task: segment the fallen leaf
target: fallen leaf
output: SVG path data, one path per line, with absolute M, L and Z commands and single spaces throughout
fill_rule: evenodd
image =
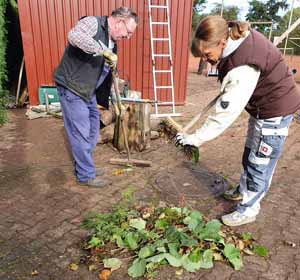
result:
M 96 265 L 92 264 L 93 265 L 89 265 L 88 268 L 89 271 L 93 271 L 97 269 Z
M 143 220 L 144 219 L 148 219 L 151 215 L 150 213 L 146 213 L 142 215 Z
M 181 276 L 183 273 L 183 269 L 178 269 L 180 270 L 176 270 L 175 274 L 178 276 Z
M 109 280 L 109 277 L 111 273 L 111 271 L 107 269 L 105 269 L 100 272 L 98 276 L 100 280 Z
M 164 214 L 166 213 L 163 213 L 159 215 L 159 219 L 164 219 L 166 215 Z
M 245 253 L 248 255 L 254 255 L 254 252 L 247 248 L 244 248 L 243 251 Z
M 125 172 L 124 171 L 123 169 L 115 169 L 117 170 L 113 171 L 112 175 L 115 176 L 121 175 Z
M 214 260 L 219 261 L 220 261 L 224 260 L 223 256 L 219 253 L 214 253 L 213 256 Z
M 291 247 L 295 248 L 296 247 L 296 243 L 288 241 L 284 241 L 285 244 Z
M 32 277 L 33 276 L 37 276 L 39 274 L 37 270 L 35 270 L 31 272 Z
M 112 272 L 113 271 L 116 270 L 120 268 L 122 264 L 121 260 L 117 258 L 110 258 L 108 259 L 104 259 L 103 261 L 105 269 L 106 268 L 110 268 Z
M 245 247 L 244 242 L 242 240 L 238 240 L 237 244 L 238 242 L 238 248 L 242 251 Z
M 228 237 L 227 236 L 226 233 L 220 230 L 219 233 L 220 236 L 224 238 Z
M 78 269 L 78 265 L 74 263 L 72 263 L 69 265 L 69 269 L 73 271 L 79 270 Z

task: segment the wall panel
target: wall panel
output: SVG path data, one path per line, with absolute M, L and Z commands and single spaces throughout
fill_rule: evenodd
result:
M 32 105 L 38 104 L 38 86 L 43 85 L 53 85 L 53 71 L 57 66 L 67 43 L 67 33 L 81 16 L 88 15 L 109 15 L 114 8 L 122 6 L 130 6 L 137 12 L 140 18 L 140 23 L 134 36 L 129 40 L 118 43 L 119 50 L 118 54 L 119 58 L 118 66 L 121 77 L 129 80 L 132 89 L 142 91 L 143 97 L 153 99 L 153 86 L 148 9 L 148 0 L 18 0 L 21 28 L 30 101 Z M 185 102 L 188 60 L 188 50 L 191 26 L 192 6 L 192 0 L 170 0 L 170 12 L 172 47 L 174 70 L 175 94 L 177 105 Z M 167 85 L 171 82 L 164 73 L 158 77 L 158 85 Z M 161 90 L 158 96 L 160 100 L 165 101 L 170 100 L 167 90 Z M 164 53 L 168 52 L 167 43 L 158 43 L 158 53 Z M 168 62 L 164 58 L 156 61 L 158 68 L 168 68 Z M 167 37 L 167 31 L 163 26 L 154 31 L 160 37 Z M 154 20 L 165 21 L 164 15 L 157 11 L 153 11 Z M 153 3 L 165 4 L 165 0 L 152 0 Z

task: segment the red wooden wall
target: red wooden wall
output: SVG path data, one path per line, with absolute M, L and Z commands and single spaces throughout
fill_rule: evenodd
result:
M 153 87 L 148 8 L 148 0 L 19 0 L 18 5 L 24 52 L 30 104 L 34 105 L 38 103 L 38 86 L 43 85 L 53 85 L 53 73 L 64 51 L 67 41 L 67 33 L 81 16 L 88 15 L 110 15 L 111 11 L 121 6 L 127 6 L 133 8 L 140 17 L 140 23 L 134 36 L 129 40 L 118 43 L 119 50 L 118 54 L 119 58 L 118 67 L 121 77 L 129 79 L 131 89 L 141 91 L 144 98 L 153 99 Z M 177 104 L 183 104 L 185 100 L 188 63 L 188 50 L 191 26 L 192 6 L 192 0 L 169 0 L 170 6 L 171 35 L 172 39 L 172 49 L 174 64 L 174 79 L 176 100 Z M 167 30 L 164 26 L 154 31 L 158 37 L 167 36 Z M 159 74 L 158 85 L 167 85 L 168 81 L 166 74 Z M 160 91 L 159 100 L 167 102 L 170 91 L 166 92 Z M 164 14 L 156 11 L 153 12 L 154 20 L 164 21 Z M 168 52 L 167 43 L 159 43 L 158 48 L 160 53 Z M 162 68 L 168 66 L 165 58 L 157 62 L 157 67 Z M 166 0 L 152 0 L 153 4 L 164 4 Z

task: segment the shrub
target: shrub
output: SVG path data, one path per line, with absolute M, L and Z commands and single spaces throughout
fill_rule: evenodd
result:
M 0 0 L 0 124 L 2 124 L 6 121 L 7 117 L 6 113 L 6 109 L 5 107 L 7 103 L 8 93 L 5 87 L 6 85 L 7 80 L 6 59 L 6 54 L 7 34 L 5 16 L 7 1 L 5 0 Z

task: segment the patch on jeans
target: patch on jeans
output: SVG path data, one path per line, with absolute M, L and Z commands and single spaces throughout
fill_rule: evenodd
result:
M 260 153 L 266 156 L 270 156 L 273 150 L 273 148 L 269 145 L 265 143 L 262 140 L 260 144 L 259 151 Z

